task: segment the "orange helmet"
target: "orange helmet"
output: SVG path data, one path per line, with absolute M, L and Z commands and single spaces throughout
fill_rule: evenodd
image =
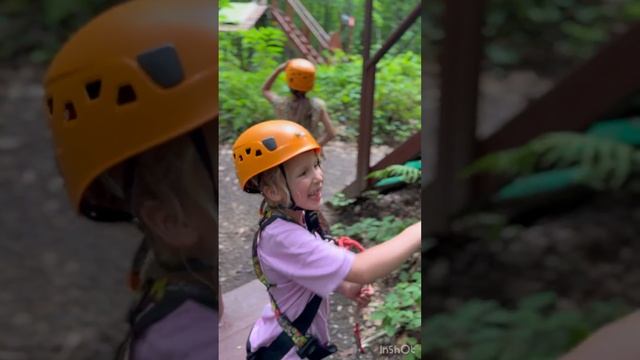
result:
M 310 91 L 314 85 L 316 69 L 314 64 L 307 60 L 302 58 L 297 58 L 289 61 L 285 69 L 286 81 L 290 89 L 306 92 Z
M 267 170 L 277 166 L 298 155 L 310 150 L 320 151 L 320 146 L 306 128 L 294 122 L 286 120 L 270 120 L 253 125 L 242 133 L 233 144 L 233 156 L 236 173 L 242 189 L 247 192 L 256 193 L 260 190 L 250 187 L 248 183 L 251 178 Z
M 214 121 L 218 114 L 217 6 L 210 0 L 138 0 L 124 3 L 109 10 L 92 20 L 71 37 L 54 58 L 47 71 L 44 82 L 49 124 L 53 134 L 56 159 L 74 209 L 81 211 L 86 197 L 86 191 L 103 172 L 152 147 Z

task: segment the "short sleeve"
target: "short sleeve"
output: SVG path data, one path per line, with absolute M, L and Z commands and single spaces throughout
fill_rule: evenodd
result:
M 262 233 L 259 248 L 260 259 L 264 266 L 282 274 L 293 281 L 323 297 L 327 297 L 345 279 L 351 268 L 355 255 L 348 251 L 323 240 L 318 236 L 311 233 L 302 226 L 278 219 L 264 229 Z

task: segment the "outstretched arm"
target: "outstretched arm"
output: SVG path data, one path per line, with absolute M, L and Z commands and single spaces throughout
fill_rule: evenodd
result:
M 371 283 L 375 280 L 388 274 L 397 268 L 412 254 L 420 249 L 421 239 L 421 222 L 416 222 L 391 239 L 357 254 L 354 259 L 352 266 L 345 280 L 361 284 L 367 284 Z
M 266 80 L 262 87 L 262 91 L 264 96 L 269 102 L 273 102 L 277 95 L 271 91 L 271 88 L 278 76 L 286 67 L 288 63 L 288 61 L 279 65 Z

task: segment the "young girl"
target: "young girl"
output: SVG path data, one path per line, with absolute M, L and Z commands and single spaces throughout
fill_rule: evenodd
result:
M 337 351 L 329 342 L 329 296 L 334 290 L 363 305 L 368 304 L 372 289 L 362 287 L 398 268 L 413 253 L 419 250 L 421 239 L 420 221 L 409 227 L 392 239 L 358 254 L 354 254 L 327 241 L 314 216 L 322 204 L 323 172 L 319 158 L 320 146 L 305 128 L 293 122 L 284 120 L 273 120 L 256 124 L 242 133 L 233 145 L 234 163 L 241 188 L 248 193 L 261 193 L 264 198 L 262 209 L 263 217 L 253 245 L 253 261 L 257 276 L 265 284 L 272 301 L 266 307 L 250 333 L 247 344 L 248 359 L 321 359 Z
M 336 132 L 332 125 L 331 120 L 327 112 L 325 103 L 320 99 L 315 97 L 311 98 L 307 98 L 306 94 L 314 87 L 316 68 L 310 61 L 300 58 L 296 58 L 279 65 L 267 79 L 263 85 L 262 90 L 264 96 L 273 106 L 276 118 L 294 121 L 300 124 L 310 131 L 314 137 L 319 137 L 319 124 L 321 123 L 324 129 L 324 135 L 318 138 L 321 146 L 323 146 L 336 136 Z M 291 97 L 282 97 L 271 91 L 272 85 L 282 71 L 285 71 L 287 85 L 290 89 L 291 93 Z
M 74 209 L 88 218 L 99 221 L 133 220 L 142 231 L 151 254 L 147 256 L 142 297 L 129 316 L 130 332 L 120 349 L 119 358 L 150 359 L 218 359 L 217 195 L 217 80 L 217 7 L 209 0 L 137 0 L 116 6 L 95 18 L 76 33 L 56 55 L 49 67 L 45 78 L 46 104 L 55 147 L 56 159 Z

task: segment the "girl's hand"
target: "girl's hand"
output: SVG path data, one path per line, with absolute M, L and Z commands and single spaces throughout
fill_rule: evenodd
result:
M 348 282 L 344 282 L 343 284 L 341 293 L 347 298 L 356 302 L 359 307 L 366 307 L 370 301 L 374 291 L 372 285 L 362 285 L 355 283 Z
M 357 302 L 358 306 L 358 307 L 363 308 L 367 306 L 371 300 L 372 295 L 374 294 L 374 290 L 372 285 L 364 285 L 360 290 L 360 291 L 355 301 Z

